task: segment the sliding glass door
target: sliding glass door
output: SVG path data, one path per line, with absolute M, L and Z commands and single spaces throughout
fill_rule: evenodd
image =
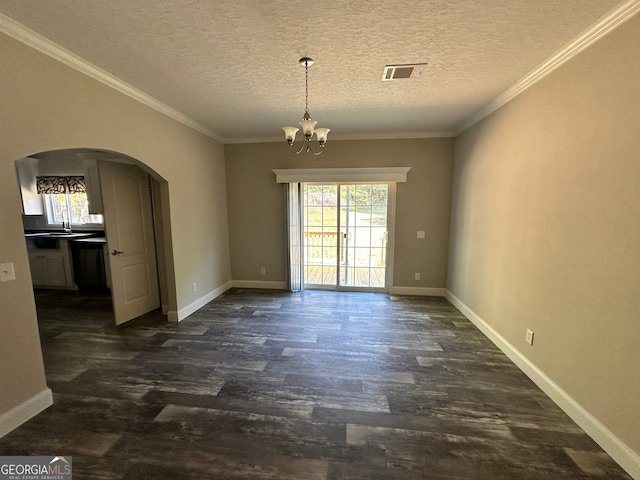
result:
M 304 184 L 303 192 L 304 279 L 306 287 L 380 291 L 386 289 L 387 271 L 388 216 L 389 202 L 389 183 L 375 183 L 373 184 Z

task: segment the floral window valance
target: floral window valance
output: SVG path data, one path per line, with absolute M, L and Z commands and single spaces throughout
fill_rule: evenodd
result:
M 37 194 L 61 194 L 86 193 L 86 186 L 84 176 L 37 176 L 36 179 Z

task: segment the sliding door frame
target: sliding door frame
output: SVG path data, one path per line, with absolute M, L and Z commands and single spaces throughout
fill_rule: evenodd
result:
M 284 184 L 299 183 L 347 183 L 351 184 L 358 183 L 389 183 L 388 214 L 388 219 L 387 269 L 385 277 L 385 288 L 377 290 L 390 292 L 393 285 L 395 238 L 396 198 L 397 183 L 406 183 L 408 173 L 412 167 L 372 167 L 368 168 L 330 168 L 308 169 L 272 169 L 276 177 L 276 183 Z M 291 263 L 288 261 L 287 270 L 291 274 Z
M 313 290 L 350 291 L 384 293 L 389 293 L 393 284 L 393 276 L 394 254 L 395 238 L 396 182 L 372 181 L 343 181 L 339 182 L 303 182 L 300 189 L 304 190 L 304 185 L 335 185 L 337 188 L 337 216 L 336 223 L 338 240 L 336 243 L 336 283 L 331 285 L 325 284 L 310 284 L 303 278 L 304 283 L 303 288 Z M 340 253 L 340 237 L 344 232 L 342 231 L 341 220 L 342 207 L 341 202 L 340 187 L 348 185 L 369 185 L 372 184 L 385 184 L 388 186 L 387 199 L 387 209 L 386 222 L 387 242 L 385 256 L 385 285 L 382 287 L 373 287 L 369 286 L 365 287 L 340 285 L 340 265 L 339 261 Z M 302 195 L 302 211 L 305 207 L 304 202 L 304 195 Z M 304 257 L 306 257 L 306 248 L 304 248 Z

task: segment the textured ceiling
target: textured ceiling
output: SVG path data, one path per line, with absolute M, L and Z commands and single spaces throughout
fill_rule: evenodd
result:
M 621 3 L 617 0 L 376 0 L 326 0 L 319 2 L 292 0 L 46 0 L 0 0 L 0 12 L 209 128 L 227 142 L 275 139 L 282 135 L 281 126 L 296 124 L 304 112 L 304 69 L 298 65 L 298 58 L 310 55 L 316 62 L 309 70 L 310 112 L 319 125 L 332 128 L 328 139 L 376 136 L 423 136 L 456 131 L 474 114 Z M 419 79 L 381 82 L 384 64 L 423 63 L 428 63 Z

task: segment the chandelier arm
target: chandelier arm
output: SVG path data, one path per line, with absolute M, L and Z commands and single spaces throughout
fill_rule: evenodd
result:
M 295 151 L 293 147 L 293 143 L 289 144 L 291 152 L 297 155 L 301 153 L 304 150 L 307 143 L 306 140 L 303 140 L 302 144 L 299 150 Z
M 306 152 L 309 152 L 317 156 L 318 154 L 319 156 L 322 152 L 322 146 L 320 146 L 320 148 L 317 152 L 312 149 L 311 147 L 311 143 L 307 141 L 307 145 Z

